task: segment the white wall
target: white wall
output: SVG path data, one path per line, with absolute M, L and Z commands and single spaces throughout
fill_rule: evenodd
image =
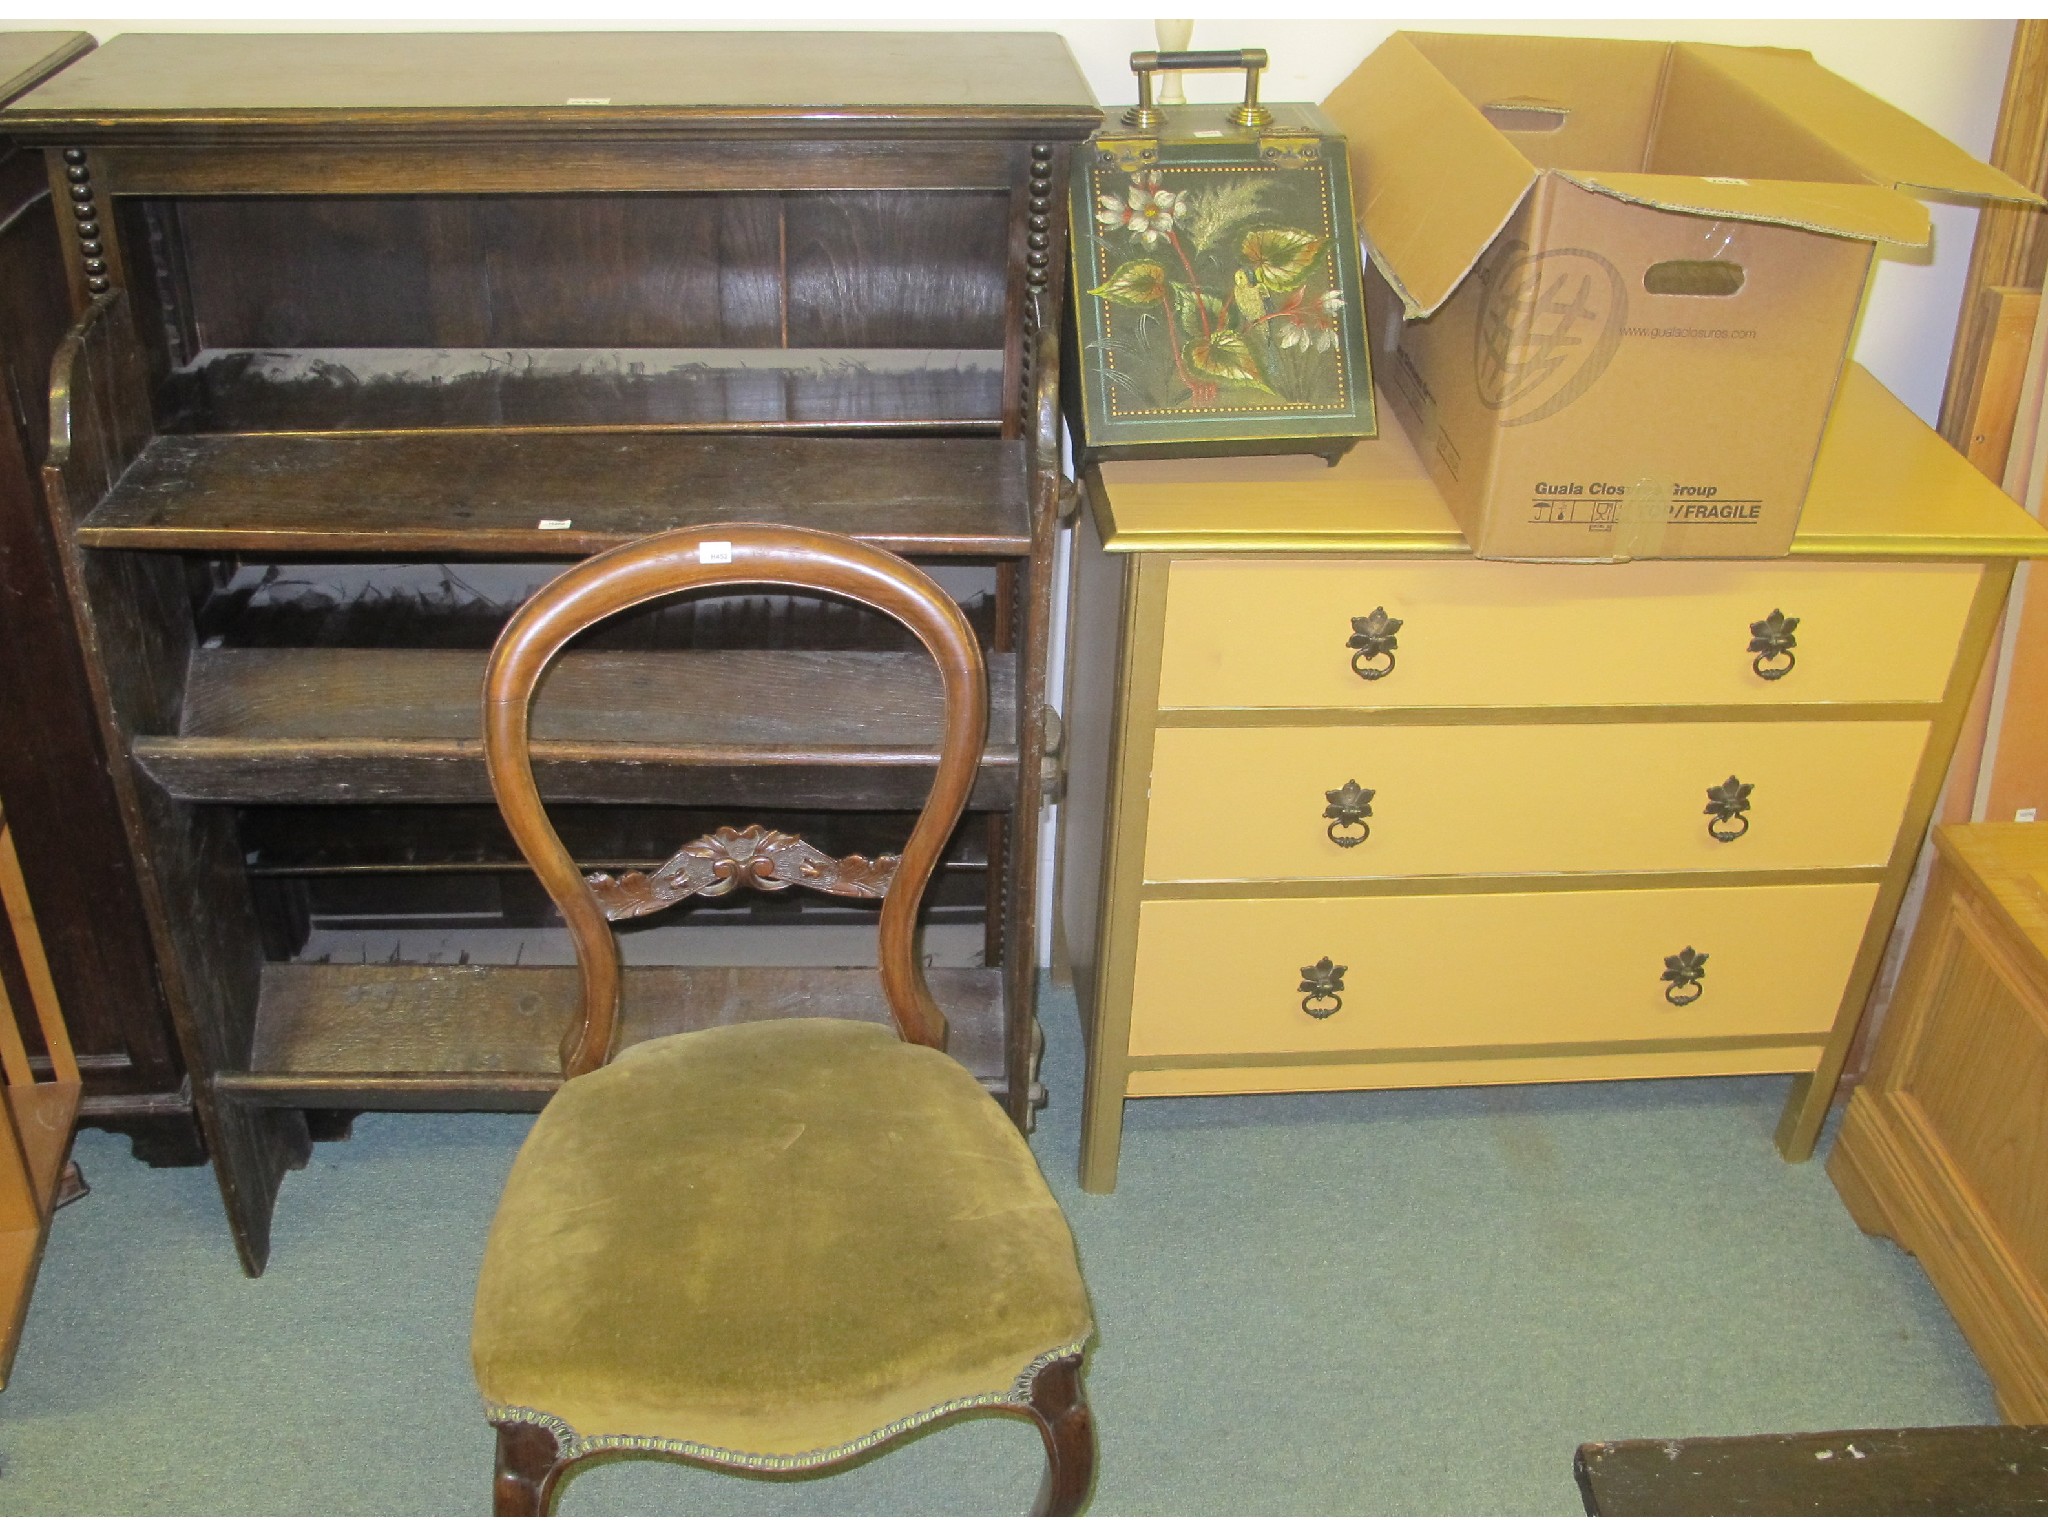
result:
M 1615 36 L 1794 47 L 1811 51 L 1819 62 L 1906 110 L 1981 158 L 1990 150 L 2014 24 L 2011 20 L 1559 21 L 1198 19 L 1192 47 L 1264 46 L 1273 60 L 1263 93 L 1268 100 L 1320 99 L 1391 32 L 1403 28 Z M 258 15 L 256 6 L 217 0 L 213 12 L 242 11 L 234 20 L 104 18 L 0 20 L 0 27 L 86 29 L 103 40 L 124 31 L 204 30 L 277 31 L 747 27 L 823 29 L 878 28 L 1006 30 L 1053 29 L 1065 36 L 1100 100 L 1112 104 L 1132 99 L 1129 52 L 1156 46 L 1150 20 L 1049 20 L 1002 8 L 977 16 L 936 12 L 917 20 L 879 21 L 834 13 L 787 20 L 788 5 L 761 0 L 738 22 L 727 7 L 717 16 L 695 15 L 689 0 L 644 8 L 614 0 L 604 8 L 612 18 L 640 8 L 643 14 L 621 21 L 531 10 L 508 19 L 519 0 L 499 0 L 495 15 L 416 21 L 374 14 L 396 6 L 359 6 L 356 20 L 289 20 Z M 1935 243 L 1930 253 L 1886 248 L 1865 311 L 1854 355 L 1925 419 L 1937 414 L 1977 214 L 1968 206 L 1935 206 Z M 1233 89 L 1231 76 L 1187 76 L 1189 99 L 1228 99 Z M 462 0 L 437 0 L 441 11 L 463 10 Z

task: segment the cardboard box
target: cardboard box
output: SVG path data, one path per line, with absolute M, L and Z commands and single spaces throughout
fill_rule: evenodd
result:
M 1796 51 L 1711 45 L 1443 34 L 1395 34 L 1323 103 L 1349 142 L 1366 250 L 1375 372 L 1479 555 L 1558 560 L 1771 556 L 1787 552 L 1846 353 L 1876 241 L 1926 246 L 1932 223 L 1910 190 L 2039 203 L 2027 189 Z

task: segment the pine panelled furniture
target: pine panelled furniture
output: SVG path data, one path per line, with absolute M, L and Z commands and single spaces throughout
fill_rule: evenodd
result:
M 847 540 L 774 524 L 725 524 L 652 536 L 591 559 L 546 585 L 514 616 L 489 657 L 484 694 L 487 768 L 504 819 L 575 936 L 581 1004 L 558 1017 L 565 1087 L 542 1111 L 512 1170 L 483 1255 L 471 1357 L 498 1442 L 497 1513 L 546 1514 L 562 1475 L 578 1461 L 623 1451 L 757 1473 L 817 1472 L 952 1416 L 993 1410 L 1027 1418 L 1039 1428 L 1048 1459 L 1039 1512 L 1075 1514 L 1091 1482 L 1095 1439 L 1078 1372 L 1093 1323 L 1068 1226 L 1023 1138 L 967 1070 L 944 1053 L 948 1026 L 918 959 L 915 927 L 928 882 L 967 803 L 987 734 L 988 686 L 977 635 L 946 590 L 903 560 Z M 943 703 L 938 770 L 900 856 L 821 850 L 755 827 L 689 843 L 657 874 L 586 875 L 555 832 L 535 783 L 529 716 L 538 683 L 564 647 L 608 616 L 650 599 L 747 586 L 792 586 L 861 603 L 904 625 L 934 662 Z M 880 900 L 879 962 L 890 1023 L 813 1016 L 673 1032 L 612 1057 L 620 1014 L 620 954 L 611 923 L 737 885 L 807 884 Z
M 42 155 L 0 134 L 0 374 L 7 402 L 6 430 L 0 430 L 0 717 L 35 726 L 0 732 L 0 796 L 13 810 L 21 861 L 38 909 L 44 944 L 73 1036 L 84 1086 L 81 1120 L 131 1135 L 137 1155 L 160 1165 L 204 1160 L 184 1070 L 150 944 L 134 857 L 124 835 L 62 572 L 38 482 L 49 429 L 47 397 L 50 360 L 71 320 L 58 217 Z M 92 49 L 88 33 L 0 33 L 0 101 L 12 100 Z M 31 1055 L 45 1055 L 29 1020 Z
M 1747 1073 L 1795 1074 L 1778 1142 L 1787 1158 L 1810 1156 L 2016 559 L 2048 552 L 2048 536 L 1859 368 L 1846 374 L 1793 554 L 1784 560 L 1581 565 L 1478 562 L 1398 430 L 1329 467 L 1308 459 L 1101 466 L 1089 472 L 1073 593 L 1061 931 L 1090 1030 L 1082 1182 L 1112 1189 L 1128 1097 Z
M 0 1387 L 4 1387 L 12 1367 L 54 1208 L 63 1194 L 68 1154 L 81 1095 L 80 1073 L 21 870 L 13 830 L 0 806 L 0 1027 Z M 32 1060 L 23 1023 L 32 1020 L 43 1063 Z
M 2048 826 L 2005 823 L 1941 827 L 1935 831 L 1936 863 L 1921 915 L 1870 1070 L 1852 1094 L 1827 1171 L 1863 1230 L 1892 1238 L 1918 1257 L 1992 1379 L 2002 1414 L 2015 1423 L 2048 1424 L 2048 883 Z
M 569 966 L 297 964 L 324 891 L 369 878 L 430 914 L 475 910 L 479 882 L 512 929 L 544 923 L 546 908 L 490 804 L 476 713 L 485 651 L 517 601 L 570 560 L 667 528 L 767 516 L 843 533 L 915 559 L 964 593 L 990 658 L 992 728 L 968 814 L 933 888 L 986 941 L 978 962 L 934 971 L 955 1054 L 1027 1125 L 1038 1093 L 1033 940 L 1051 560 L 1059 509 L 1057 335 L 1067 163 L 1101 116 L 1063 43 L 1047 34 L 122 35 L 0 115 L 0 129 L 41 150 L 58 193 L 75 320 L 53 371 L 47 493 L 129 841 L 148 870 L 148 926 L 244 1265 L 261 1270 L 278 1181 L 306 1155 L 309 1112 L 538 1106 L 562 1081 L 548 1024 L 576 987 Z M 928 665 L 888 623 L 831 600 L 740 595 L 626 615 L 562 668 L 536 722 L 542 779 L 580 860 L 651 871 L 690 836 L 759 818 L 825 846 L 902 835 L 934 767 Z M 884 1018 L 874 969 L 792 965 L 629 967 L 623 1029 L 635 1039 L 681 1008 L 697 1023 L 817 1013 Z M 689 920 L 826 924 L 832 899 L 757 892 Z

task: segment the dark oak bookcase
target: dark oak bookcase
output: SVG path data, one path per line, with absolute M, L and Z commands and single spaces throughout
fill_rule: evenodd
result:
M 656 530 L 739 519 L 787 520 L 851 535 L 934 568 L 962 596 L 988 648 L 995 705 L 971 813 L 935 883 L 932 905 L 983 925 L 982 963 L 934 971 L 958 1054 L 1027 1127 L 1038 1095 L 1034 1007 L 1037 835 L 1046 764 L 1045 653 L 1060 484 L 1056 345 L 1067 163 L 1100 116 L 1063 43 L 1043 34 L 123 35 L 0 116 L 0 130 L 43 150 L 58 201 L 76 321 L 55 360 L 46 489 L 159 963 L 245 1266 L 261 1270 L 277 1184 L 307 1154 L 308 1112 L 533 1106 L 548 1095 L 576 981 L 564 966 L 309 963 L 299 955 L 321 893 L 338 881 L 411 882 L 428 914 L 448 881 L 494 883 L 507 921 L 543 922 L 489 799 L 477 736 L 483 652 L 520 594 L 572 560 Z M 535 708 L 541 788 L 564 802 L 571 850 L 593 867 L 653 867 L 686 838 L 745 817 L 794 831 L 832 852 L 887 851 L 935 764 L 936 674 L 885 622 L 852 608 L 767 593 L 660 607 L 613 625 L 551 675 Z M 637 967 L 628 984 L 626 1035 L 792 1013 L 883 1016 L 872 968 L 699 965 Z M 824 904 L 759 899 L 694 918 L 805 928 L 856 919 Z

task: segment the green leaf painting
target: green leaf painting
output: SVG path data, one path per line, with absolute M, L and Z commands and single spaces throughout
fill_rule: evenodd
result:
M 1184 336 L 1201 336 L 1209 334 L 1226 322 L 1226 307 L 1221 301 L 1186 284 L 1170 283 L 1176 317 Z
M 1207 336 L 1187 343 L 1184 354 L 1187 365 L 1198 374 L 1217 380 L 1250 385 L 1265 392 L 1277 394 L 1267 383 L 1259 360 L 1251 344 L 1241 334 L 1228 330 L 1216 330 Z
M 1134 260 L 1122 264 L 1102 286 L 1089 290 L 1091 294 L 1098 295 L 1116 303 L 1137 307 L 1149 307 L 1160 302 L 1166 291 L 1165 271 L 1157 262 Z
M 1102 300 L 1103 371 L 1114 380 L 1114 414 L 1301 407 L 1347 409 L 1349 404 L 1340 329 L 1344 316 L 1321 185 L 1317 178 L 1189 167 L 1128 173 L 1097 170 L 1089 188 L 1102 260 L 1110 275 L 1087 293 Z M 1110 310 L 1130 318 L 1110 321 Z
M 1321 238 L 1299 229 L 1261 229 L 1247 235 L 1242 246 L 1242 254 L 1249 267 L 1252 280 L 1266 290 L 1277 294 L 1291 291 L 1303 283 L 1326 242 Z

